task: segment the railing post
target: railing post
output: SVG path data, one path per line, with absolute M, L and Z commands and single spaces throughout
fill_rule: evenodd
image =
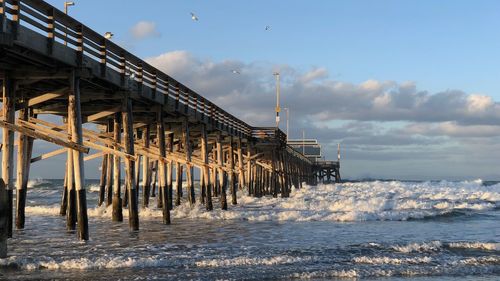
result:
M 141 62 L 139 62 L 137 66 L 137 80 L 136 80 L 138 85 L 138 89 L 137 90 L 140 95 L 142 93 L 143 77 L 143 66 Z
M 20 22 L 20 0 L 12 0 L 12 29 L 13 39 L 16 40 L 18 36 L 18 29 Z
M 5 7 L 6 9 L 5 2 L 7 0 L 0 0 L 0 32 L 5 32 L 6 30 L 6 12 Z
M 105 38 L 103 38 L 101 42 L 100 51 L 100 74 L 102 78 L 106 77 L 106 69 L 107 49 L 106 44 L 107 46 L 107 39 Z
M 82 67 L 83 65 L 83 54 L 84 50 L 83 37 L 83 26 L 81 25 L 80 24 L 77 28 L 77 36 L 76 40 L 77 44 L 77 63 L 76 61 L 77 66 Z
M 126 69 L 126 62 L 125 53 L 122 52 L 119 59 L 120 67 L 120 83 L 122 87 L 125 87 Z
M 55 25 L 54 12 L 54 8 L 50 8 L 48 11 L 47 22 L 47 26 L 48 30 L 47 35 L 47 53 L 50 55 L 54 54 L 53 53 L 53 48 L 55 40 Z
M 185 105 L 184 110 L 185 108 L 185 114 L 188 114 L 189 112 L 190 99 L 191 99 L 189 91 L 185 90 L 184 93 L 186 97 L 185 101 Z
M 157 83 L 158 85 L 157 77 L 157 73 L 155 69 L 152 74 L 152 87 L 151 91 L 152 95 L 152 99 L 155 100 L 157 92 Z M 168 89 L 168 82 L 166 88 Z
M 175 110 L 177 111 L 179 110 L 180 96 L 180 90 L 179 83 L 176 84 L 175 99 Z

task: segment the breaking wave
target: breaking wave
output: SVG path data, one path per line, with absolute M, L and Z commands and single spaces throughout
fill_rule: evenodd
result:
M 230 207 L 228 211 L 223 211 L 217 208 L 211 212 L 205 211 L 204 205 L 198 204 L 192 207 L 186 202 L 172 210 L 173 218 L 184 218 L 218 220 L 282 221 L 338 221 L 342 222 L 357 221 L 382 221 L 387 220 L 402 221 L 416 219 L 426 219 L 438 217 L 477 214 L 497 209 L 500 205 L 500 184 L 484 186 L 481 180 L 461 182 L 401 182 L 397 181 L 387 182 L 364 182 L 307 186 L 292 192 L 290 198 L 285 199 L 268 197 L 256 198 L 238 194 L 238 205 Z M 58 206 L 37 206 L 27 208 L 27 213 L 43 215 L 58 214 Z M 108 217 L 111 215 L 111 210 L 103 208 L 91 208 L 88 215 Z M 143 217 L 162 217 L 161 211 L 153 208 L 140 210 Z M 99 188 L 93 185 L 89 189 L 94 192 Z

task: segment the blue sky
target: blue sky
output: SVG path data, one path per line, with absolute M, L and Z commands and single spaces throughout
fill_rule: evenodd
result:
M 369 79 L 405 81 L 414 81 L 421 87 L 433 92 L 449 89 L 459 89 L 469 92 L 478 92 L 500 98 L 500 84 L 496 82 L 500 76 L 500 31 L 500 2 L 496 1 L 423 0 L 413 1 L 205 1 L 162 1 L 144 0 L 139 2 L 118 0 L 97 1 L 97 0 L 76 1 L 76 6 L 70 8 L 70 14 L 100 32 L 111 31 L 116 34 L 115 41 L 130 45 L 128 31 L 137 21 L 151 21 L 156 23 L 161 35 L 133 45 L 134 52 L 144 57 L 154 56 L 169 50 L 185 50 L 202 57 L 209 57 L 215 60 L 236 59 L 247 62 L 266 61 L 278 64 L 286 63 L 299 68 L 314 66 L 325 67 L 341 79 L 353 82 L 360 82 Z M 200 22 L 191 21 L 189 12 L 197 13 Z M 53 6 L 62 7 L 64 1 L 49 1 Z M 114 13 L 106 15 L 97 11 L 96 7 Z M 265 25 L 271 26 L 271 32 L 264 32 Z
M 291 135 L 298 138 L 304 129 L 307 136 L 315 136 L 322 142 L 328 159 L 336 156 L 336 143 L 343 143 L 343 174 L 351 178 L 374 177 L 411 179 L 500 179 L 498 166 L 500 157 L 500 98 L 500 1 L 423 0 L 335 1 L 182 1 L 80 0 L 71 8 L 69 14 L 100 33 L 110 31 L 115 34 L 113 40 L 210 99 L 237 116 L 253 125 L 273 125 L 274 80 L 271 72 L 281 70 L 283 82 L 283 105 L 291 108 Z M 64 1 L 47 1 L 62 9 Z M 193 21 L 189 12 L 194 12 L 200 21 Z M 232 75 L 231 69 L 240 69 L 241 75 Z

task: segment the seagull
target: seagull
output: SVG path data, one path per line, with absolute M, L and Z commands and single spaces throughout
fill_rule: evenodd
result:
M 106 32 L 104 35 L 105 38 L 107 39 L 111 39 L 112 38 L 114 34 L 110 32 Z
M 265 30 L 267 31 L 271 29 L 272 28 L 268 25 L 266 25 Z
M 194 21 L 198 21 L 198 17 L 192 12 L 190 13 L 191 15 L 191 19 Z
M 239 71 L 235 69 L 234 69 L 230 71 L 234 74 L 240 74 L 240 71 Z

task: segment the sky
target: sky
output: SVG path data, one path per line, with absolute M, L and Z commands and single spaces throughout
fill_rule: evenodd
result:
M 81 0 L 68 9 L 71 15 L 99 33 L 112 32 L 114 41 L 248 123 L 257 126 L 269 126 L 274 124 L 275 81 L 272 72 L 281 72 L 282 107 L 290 108 L 290 138 L 315 137 L 321 142 L 326 159 L 335 159 L 337 143 L 341 143 L 342 153 L 341 172 L 344 178 L 445 179 L 455 180 L 470 179 L 500 180 L 500 82 L 500 31 L 500 1 L 473 0 L 407 0 L 281 1 L 237 1 L 221 0 L 205 1 L 185 0 L 181 1 Z M 50 4 L 62 8 L 64 1 L 50 0 Z M 97 176 L 98 172 L 88 168 L 89 177 Z M 41 168 L 38 175 L 46 177 L 49 172 Z M 198 22 L 191 19 L 191 12 L 198 16 Z M 285 130 L 284 115 L 280 127 Z

